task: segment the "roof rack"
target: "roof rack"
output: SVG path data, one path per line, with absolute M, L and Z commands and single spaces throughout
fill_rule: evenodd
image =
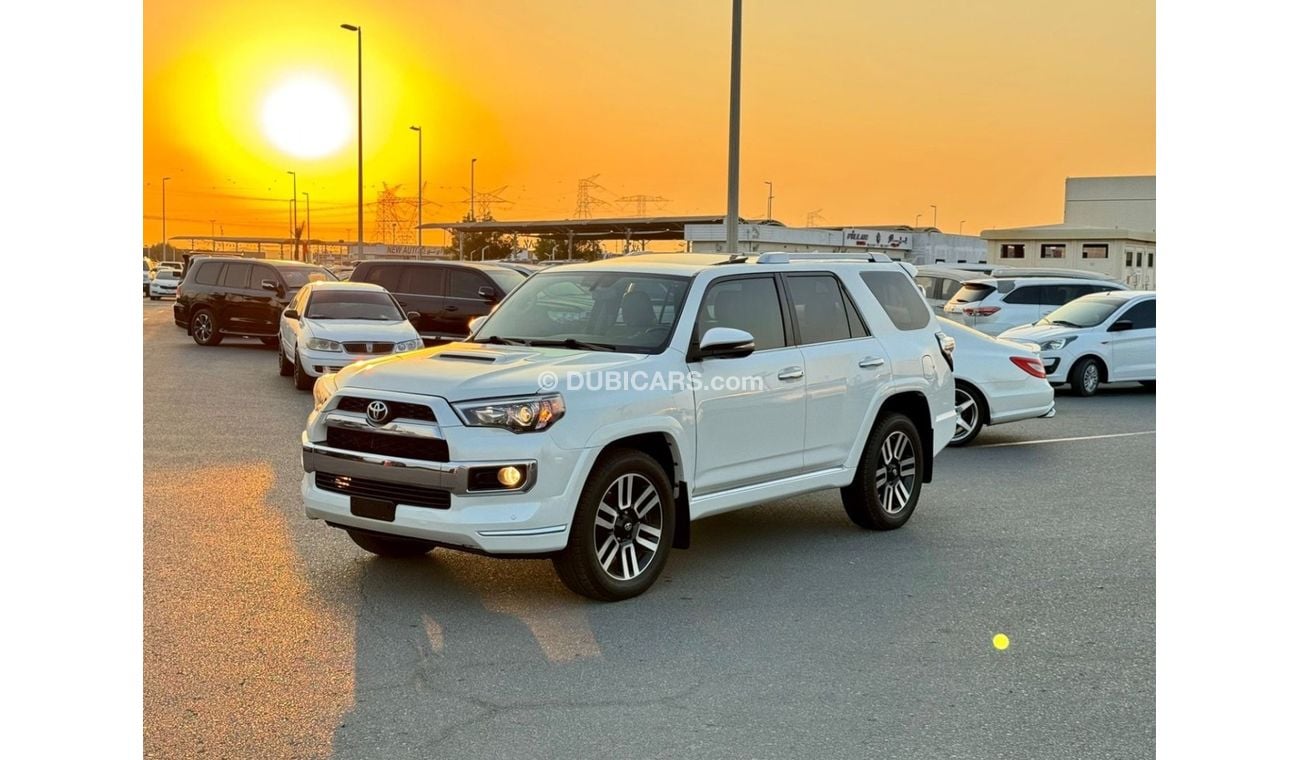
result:
M 865 261 L 877 263 L 899 263 L 886 254 L 880 253 L 854 251 L 850 252 L 788 252 L 774 251 L 760 254 L 756 260 L 756 264 L 785 264 L 797 261 Z
M 1062 268 L 1047 268 L 998 267 L 993 269 L 986 277 L 996 278 L 1017 277 L 1055 277 L 1081 279 L 1091 279 L 1116 282 L 1112 276 L 1093 271 Z

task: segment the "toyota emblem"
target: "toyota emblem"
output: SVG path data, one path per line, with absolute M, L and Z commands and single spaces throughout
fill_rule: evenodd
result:
M 388 421 L 390 412 L 386 403 L 376 400 L 370 403 L 366 409 L 366 414 L 370 423 L 377 425 L 382 425 Z

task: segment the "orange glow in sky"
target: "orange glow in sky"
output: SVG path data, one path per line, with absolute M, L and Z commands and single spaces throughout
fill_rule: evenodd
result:
M 338 25 L 359 24 L 364 34 L 364 130 L 366 203 L 373 204 L 383 184 L 415 197 L 417 138 L 410 125 L 423 126 L 426 221 L 459 219 L 466 213 L 470 159 L 477 156 L 476 187 L 503 198 L 491 211 L 502 219 L 573 218 L 579 179 L 599 174 L 593 216 L 635 216 L 636 203 L 617 199 L 643 194 L 668 199 L 647 204 L 647 214 L 721 214 L 725 212 L 730 3 L 725 0 L 476 0 L 369 0 L 365 2 L 274 0 L 189 3 L 145 0 L 143 242 L 161 239 L 161 177 L 167 176 L 167 235 L 288 235 L 293 178 L 311 197 L 313 237 L 334 240 L 355 236 L 356 158 L 356 36 Z M 774 183 L 773 217 L 787 223 L 864 224 L 929 224 L 936 204 L 941 229 L 977 233 L 987 227 L 1060 222 L 1064 177 L 1155 173 L 1155 3 L 1124 0 L 951 0 L 823 0 L 814 3 L 750 0 L 745 3 L 741 141 L 741 215 L 765 217 L 768 180 Z M 377 239 L 374 205 L 367 207 L 367 239 Z

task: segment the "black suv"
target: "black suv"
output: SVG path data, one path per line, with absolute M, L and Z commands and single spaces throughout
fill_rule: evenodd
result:
M 281 312 L 301 287 L 314 280 L 337 280 L 335 276 L 323 267 L 299 262 L 212 256 L 194 256 L 188 262 L 184 278 L 177 291 L 173 314 L 176 325 L 185 328 L 198 345 L 213 346 L 220 344 L 224 337 L 255 337 L 270 345 L 276 345 Z
M 502 266 L 467 262 L 378 260 L 360 262 L 349 278 L 350 281 L 378 284 L 394 295 L 405 312 L 418 312 L 415 326 L 427 343 L 463 339 L 468 333 L 468 322 L 475 317 L 487 315 L 496 303 L 526 279 L 523 274 Z

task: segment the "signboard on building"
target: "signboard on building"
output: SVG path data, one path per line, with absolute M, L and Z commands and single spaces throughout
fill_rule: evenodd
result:
M 850 228 L 844 230 L 844 246 L 848 248 L 861 248 L 907 250 L 912 250 L 912 236 L 911 232 Z

